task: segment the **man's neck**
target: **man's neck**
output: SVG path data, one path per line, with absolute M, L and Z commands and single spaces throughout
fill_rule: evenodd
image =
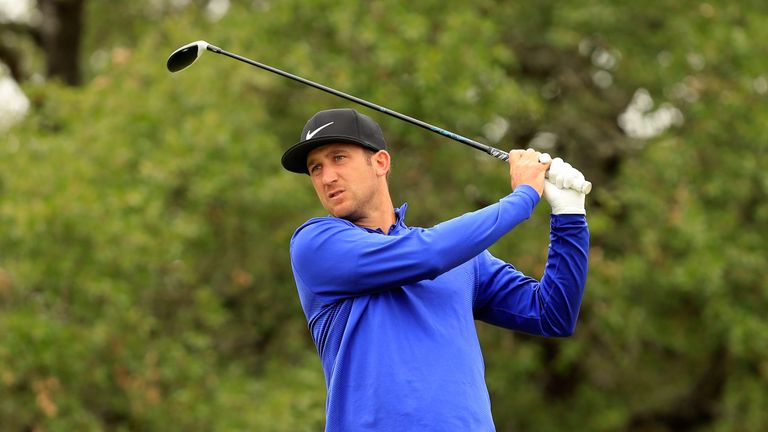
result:
M 356 225 L 373 230 L 380 229 L 384 234 L 388 234 L 390 227 L 395 224 L 396 220 L 394 209 L 389 191 L 387 187 L 383 187 L 376 196 L 375 200 L 367 206 L 367 210 L 361 218 L 354 222 Z
M 390 227 L 396 223 L 396 218 L 392 204 L 390 202 L 379 210 L 373 212 L 368 216 L 354 222 L 356 225 L 373 230 L 379 229 L 386 234 L 389 232 Z

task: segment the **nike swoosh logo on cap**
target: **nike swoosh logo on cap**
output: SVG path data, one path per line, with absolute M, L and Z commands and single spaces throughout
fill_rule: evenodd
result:
M 313 131 L 308 131 L 306 136 L 306 140 L 308 140 L 310 139 L 321 130 L 330 125 L 334 123 L 335 122 L 330 122 L 326 124 L 322 126 L 321 126 Z

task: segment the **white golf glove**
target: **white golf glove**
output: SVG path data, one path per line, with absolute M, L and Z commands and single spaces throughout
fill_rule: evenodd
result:
M 571 186 L 583 183 L 585 179 L 582 173 L 558 157 L 553 159 L 549 169 L 547 178 L 544 185 L 544 191 L 543 195 L 550 205 L 552 210 L 551 214 L 586 214 L 585 205 L 585 194 L 577 191 L 570 188 Z

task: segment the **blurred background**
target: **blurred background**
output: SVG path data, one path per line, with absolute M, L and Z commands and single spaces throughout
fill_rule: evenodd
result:
M 309 217 L 324 215 L 306 176 L 285 173 L 278 160 L 314 112 L 331 107 L 354 107 L 379 121 L 393 154 L 392 188 L 396 205 L 409 201 L 408 224 L 427 227 L 496 201 L 509 192 L 508 168 L 498 160 L 439 136 L 270 73 L 210 53 L 188 70 L 172 75 L 164 68 L 168 55 L 183 44 L 199 39 L 503 149 L 532 147 L 568 159 L 595 183 L 587 205 L 592 240 L 589 278 L 576 334 L 569 339 L 551 340 L 512 333 L 478 323 L 498 431 L 768 431 L 768 153 L 768 5 L 763 1 L 574 1 L 428 0 L 410 1 L 294 0 L 0 0 L 0 431 L 317 431 L 323 429 L 325 390 L 321 366 L 300 307 L 289 264 L 288 242 L 294 229 Z M 493 247 L 492 252 L 537 278 L 542 273 L 548 244 L 548 207 L 540 204 L 534 216 Z

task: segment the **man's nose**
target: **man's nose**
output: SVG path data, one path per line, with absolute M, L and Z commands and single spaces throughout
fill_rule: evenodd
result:
M 321 180 L 324 185 L 328 185 L 334 183 L 338 178 L 337 174 L 335 170 L 331 168 L 324 168 L 322 171 L 321 176 Z

